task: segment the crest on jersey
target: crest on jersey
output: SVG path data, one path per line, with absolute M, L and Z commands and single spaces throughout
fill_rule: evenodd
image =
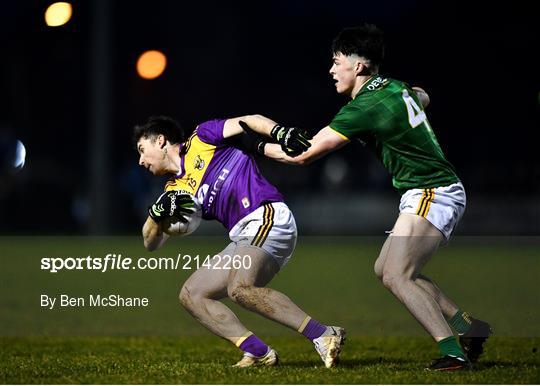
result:
M 201 155 L 197 155 L 195 158 L 194 163 L 194 168 L 198 170 L 202 170 L 203 169 L 205 165 L 205 161 L 199 156 Z

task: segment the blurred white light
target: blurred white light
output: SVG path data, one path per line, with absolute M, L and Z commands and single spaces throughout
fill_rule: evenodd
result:
M 330 187 L 338 187 L 344 182 L 345 178 L 348 173 L 349 169 L 347 162 L 339 155 L 334 155 L 328 158 L 323 168 L 323 181 L 325 186 Z
M 16 169 L 22 169 L 25 163 L 26 154 L 26 150 L 24 144 L 19 140 L 17 140 L 16 143 L 15 156 L 13 160 L 13 168 Z

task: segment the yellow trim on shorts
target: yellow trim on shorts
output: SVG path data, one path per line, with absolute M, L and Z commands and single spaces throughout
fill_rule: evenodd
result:
M 250 331 L 248 331 L 248 332 L 238 339 L 235 343 L 235 344 L 238 348 L 247 338 L 254 334 Z
M 311 319 L 311 317 L 310 316 L 306 316 L 306 317 L 300 326 L 297 331 L 300 333 L 302 333 L 307 325 Z
M 425 199 L 427 195 L 427 189 L 423 189 L 422 197 L 421 198 L 419 202 L 418 209 L 417 207 L 416 214 L 419 215 L 421 214 L 423 208 Z
M 252 241 L 251 245 L 256 245 L 259 238 L 265 227 L 268 209 L 267 211 L 267 205 L 265 205 L 263 211 L 263 222 L 260 226 L 255 236 Z
M 266 204 L 264 207 L 263 222 L 258 231 L 255 237 L 252 242 L 252 245 L 259 247 L 262 247 L 273 225 L 274 209 L 271 204 Z
M 435 188 L 431 188 L 433 189 L 430 189 L 430 197 L 428 198 L 424 214 L 423 215 L 426 219 L 429 212 L 430 206 L 433 201 L 435 197 Z
M 423 189 L 423 194 L 421 199 L 419 203 L 419 206 L 416 212 L 416 214 L 426 218 L 428 214 L 431 203 L 434 200 L 435 196 L 435 190 L 436 189 L 433 188 L 429 189 Z

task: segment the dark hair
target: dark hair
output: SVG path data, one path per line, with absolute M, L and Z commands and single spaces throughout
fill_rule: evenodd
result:
M 146 123 L 142 125 L 135 125 L 133 132 L 133 143 L 136 148 L 138 141 L 142 138 L 154 138 L 161 134 L 172 144 L 180 143 L 185 141 L 186 136 L 184 131 L 178 122 L 171 118 L 166 116 L 153 116 L 148 119 Z
M 346 56 L 354 54 L 368 59 L 373 65 L 378 66 L 380 65 L 384 57 L 384 43 L 382 31 L 375 25 L 366 23 L 356 27 L 344 28 L 334 39 L 332 45 L 332 53 L 335 54 L 341 53 Z

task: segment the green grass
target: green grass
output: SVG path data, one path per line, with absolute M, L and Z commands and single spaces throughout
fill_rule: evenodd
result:
M 234 369 L 230 365 L 239 358 L 239 352 L 228 344 L 213 337 L 169 338 L 146 337 L 130 338 L 115 337 L 111 338 L 32 338 L 2 339 L 2 370 L 0 380 L 4 383 L 85 383 L 130 384 L 148 383 L 157 384 L 196 383 L 269 384 L 276 383 L 329 384 L 401 383 L 432 384 L 451 383 L 510 384 L 539 382 L 539 354 L 532 351 L 540 343 L 539 339 L 494 338 L 490 341 L 484 358 L 479 362 L 474 371 L 454 373 L 435 373 L 422 370 L 433 356 L 431 341 L 426 338 L 388 337 L 384 338 L 368 337 L 359 337 L 347 340 L 340 367 L 329 370 L 325 368 L 308 341 L 301 338 L 271 338 L 267 340 L 280 352 L 281 361 L 280 366 L 273 368 Z
M 88 271 L 64 271 L 53 274 L 40 269 L 41 257 L 102 256 L 110 252 L 135 257 L 153 257 L 142 249 L 139 238 L 40 238 L 0 237 L 0 340 L 2 347 L 0 361 L 0 380 L 4 383 L 295 383 L 309 384 L 380 383 L 479 383 L 488 384 L 539 383 L 540 307 L 540 238 L 487 238 L 455 239 L 448 247 L 441 249 L 425 271 L 467 311 L 488 321 L 494 326 L 496 335 L 488 342 L 486 354 L 471 373 L 433 374 L 423 370 L 430 360 L 438 356 L 437 347 L 406 311 L 382 286 L 374 276 L 372 267 L 382 240 L 365 238 L 301 238 L 294 257 L 286 268 L 272 281 L 271 286 L 287 294 L 308 313 L 320 321 L 345 326 L 349 334 L 339 369 L 325 370 L 310 343 L 291 331 L 228 303 L 247 326 L 279 351 L 281 362 L 280 367 L 237 370 L 230 367 L 240 356 L 239 350 L 230 344 L 212 336 L 192 319 L 178 304 L 177 295 L 181 285 L 192 271 L 113 271 L 105 273 Z M 64 293 L 77 296 L 100 293 L 118 293 L 124 296 L 144 296 L 150 298 L 151 306 L 144 309 L 120 309 L 72 308 L 48 310 L 39 306 L 40 294 L 58 295 Z M 186 254 L 213 254 L 224 247 L 225 238 L 190 238 L 174 240 L 157 256 L 175 256 L 180 252 Z

